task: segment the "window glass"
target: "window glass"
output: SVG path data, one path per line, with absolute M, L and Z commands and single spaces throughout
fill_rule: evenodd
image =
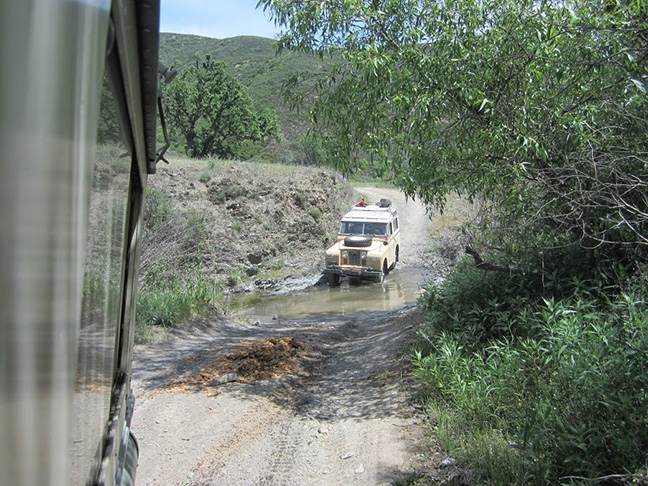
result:
M 386 233 L 386 223 L 366 223 L 365 228 L 365 234 L 369 235 L 373 235 L 384 236 Z
M 346 234 L 364 234 L 364 224 L 360 222 L 343 222 L 342 225 L 341 233 Z
M 120 141 L 119 127 L 110 90 L 104 82 L 97 146 L 90 201 L 82 306 L 74 407 L 75 411 L 70 455 L 73 461 L 72 474 L 88 473 L 93 469 L 100 438 L 108 418 L 115 356 L 116 336 L 120 318 L 120 309 L 127 194 L 130 170 L 130 157 L 122 157 L 128 151 Z M 71 484 L 84 484 L 87 478 L 71 478 Z

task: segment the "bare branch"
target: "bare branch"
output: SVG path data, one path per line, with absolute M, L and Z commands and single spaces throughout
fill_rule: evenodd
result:
M 476 267 L 485 270 L 501 272 L 512 274 L 529 275 L 539 276 L 544 275 L 542 271 L 535 270 L 527 271 L 515 266 L 507 265 L 502 265 L 485 262 L 482 260 L 478 252 L 468 245 L 465 249 L 465 252 L 469 255 L 473 257 Z

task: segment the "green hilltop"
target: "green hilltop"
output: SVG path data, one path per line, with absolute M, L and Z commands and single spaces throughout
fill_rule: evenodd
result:
M 224 62 L 230 67 L 231 71 L 246 88 L 257 108 L 269 107 L 277 113 L 283 137 L 289 142 L 299 139 L 308 129 L 310 122 L 307 106 L 299 113 L 290 109 L 281 95 L 281 85 L 290 76 L 299 72 L 315 73 L 324 70 L 332 60 L 307 53 L 284 52 L 278 55 L 274 47 L 272 39 L 254 36 L 241 36 L 223 39 L 217 39 L 193 35 L 169 33 L 160 33 L 160 59 L 166 64 L 181 70 L 191 65 L 196 55 L 210 54 L 213 59 Z

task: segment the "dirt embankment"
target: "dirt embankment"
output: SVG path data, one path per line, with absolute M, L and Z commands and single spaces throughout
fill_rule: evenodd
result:
M 407 347 L 420 323 L 420 316 L 414 304 L 386 311 L 349 313 L 345 315 L 310 315 L 306 318 L 238 318 L 230 316 L 192 324 L 187 331 L 160 342 L 137 347 L 134 364 L 135 414 L 133 428 L 141 446 L 137 481 L 139 485 L 201 486 L 212 485 L 384 485 L 415 478 L 434 469 L 445 457 L 435 455 L 426 443 L 418 411 L 411 401 L 412 386 L 403 371 L 407 366 Z M 270 244 L 271 235 L 251 237 L 242 232 L 227 242 L 229 249 L 242 266 L 255 265 L 262 270 L 264 262 L 252 263 L 249 256 L 273 247 L 279 260 L 308 259 L 308 264 L 291 269 L 316 279 L 321 269 L 321 260 L 326 236 L 312 229 L 310 220 L 291 233 L 286 222 L 299 220 L 308 208 L 300 207 L 295 195 L 308 192 L 308 201 L 327 202 L 335 216 L 329 223 L 334 234 L 338 218 L 348 206 L 348 201 L 330 200 L 326 184 L 333 184 L 330 174 L 315 172 L 305 191 L 297 180 L 283 187 L 286 196 L 282 204 L 268 200 L 269 194 L 213 203 L 225 227 L 238 220 L 241 205 L 251 208 L 250 226 L 261 232 L 263 219 L 282 226 L 284 246 Z M 371 201 L 388 196 L 399 206 L 403 231 L 401 263 L 384 284 L 370 284 L 372 299 L 388 298 L 389 279 L 409 267 L 426 267 L 433 280 L 443 278 L 453 261 L 430 248 L 436 244 L 454 240 L 455 223 L 429 217 L 423 205 L 405 199 L 398 191 L 363 187 L 357 191 Z M 232 176 L 203 177 L 204 183 L 188 182 L 185 174 L 175 189 L 180 193 L 186 184 L 194 184 L 194 193 L 188 191 L 180 199 L 184 205 L 197 205 L 197 193 L 218 195 L 227 190 L 223 180 Z M 286 254 L 306 234 L 313 235 L 319 247 L 293 257 Z M 336 297 L 352 299 L 353 288 L 345 286 L 320 292 L 337 292 Z M 265 240 L 265 246 L 244 245 Z M 256 221 L 260 210 L 266 217 Z
M 330 245 L 336 234 L 340 214 L 356 200 L 357 195 L 349 184 L 333 171 L 305 167 L 181 159 L 159 167 L 158 173 L 150 177 L 149 212 L 163 212 L 166 219 L 170 219 L 169 212 L 179 221 L 175 224 L 159 224 L 144 242 L 142 259 L 144 271 L 152 265 L 176 265 L 181 262 L 199 259 L 201 265 L 214 279 L 235 290 L 250 290 L 255 287 L 269 288 L 287 279 L 300 279 L 318 273 L 324 249 Z M 171 196 L 165 208 L 157 208 L 160 192 Z

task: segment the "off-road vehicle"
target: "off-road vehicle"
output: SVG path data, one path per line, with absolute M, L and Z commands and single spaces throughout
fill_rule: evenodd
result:
M 396 265 L 399 259 L 400 243 L 400 226 L 397 208 L 387 199 L 381 199 L 377 204 L 357 205 L 351 208 L 342 218 L 339 232 L 336 243 L 326 251 L 326 267 L 323 272 L 328 278 L 329 285 L 334 286 L 339 284 L 341 276 L 349 277 L 352 283 L 356 283 L 363 279 L 370 279 L 381 283 L 385 277 Z

